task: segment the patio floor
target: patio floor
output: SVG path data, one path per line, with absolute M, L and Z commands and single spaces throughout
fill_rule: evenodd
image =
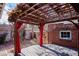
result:
M 69 48 L 57 45 L 53 44 L 44 44 L 43 47 L 38 46 L 40 45 L 35 45 L 22 49 L 22 51 L 21 55 L 26 56 L 78 56 L 78 54 L 76 50 Z
M 26 56 L 78 56 L 78 54 L 76 50 L 70 48 L 57 45 L 53 44 L 44 44 L 43 47 L 41 47 L 37 44 L 39 43 L 37 43 L 33 40 L 25 40 L 21 42 L 22 46 L 21 44 L 22 51 L 21 49 L 22 52 L 21 55 Z M 13 56 L 14 55 L 13 52 L 14 54 L 14 49 L 13 42 L 9 42 L 7 43 L 3 44 L 5 45 L 0 45 L 0 56 Z
M 13 41 L 8 41 L 10 42 L 6 42 L 5 44 L 0 45 L 0 56 L 13 56 L 14 54 L 13 55 L 14 51 L 14 46 Z M 34 40 L 22 40 L 21 43 L 21 49 L 31 46 L 37 44 Z

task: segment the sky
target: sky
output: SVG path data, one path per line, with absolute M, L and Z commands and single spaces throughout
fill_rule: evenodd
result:
M 0 24 L 9 24 L 8 19 L 8 14 L 7 14 L 9 10 L 11 10 L 16 7 L 16 3 L 6 3 L 6 4 L 3 10 L 2 16 L 0 20 Z

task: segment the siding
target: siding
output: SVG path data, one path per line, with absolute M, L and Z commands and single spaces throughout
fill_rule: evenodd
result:
M 77 48 L 77 44 L 78 40 L 77 42 L 78 38 L 78 29 L 76 29 L 72 24 L 72 28 L 69 24 L 70 28 L 65 29 L 65 25 L 63 28 L 63 29 L 62 28 L 62 27 L 64 24 L 62 24 L 62 26 L 56 24 L 57 25 L 53 24 L 55 25 L 52 24 L 50 25 L 49 26 L 49 30 L 48 35 L 49 33 L 48 38 L 48 42 L 53 44 L 57 44 L 70 47 Z M 61 31 L 62 30 L 66 30 L 70 30 L 71 32 L 72 39 L 70 41 L 68 40 L 60 39 L 59 36 L 59 31 Z M 60 26 L 58 29 L 57 26 Z M 67 25 L 68 25 L 68 24 L 67 23 Z

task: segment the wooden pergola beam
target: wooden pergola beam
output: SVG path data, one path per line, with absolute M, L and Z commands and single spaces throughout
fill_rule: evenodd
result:
M 43 4 L 43 6 L 41 4 L 33 4 L 34 5 L 29 8 L 18 16 L 19 17 L 20 15 L 24 17 L 20 17 L 20 19 L 23 19 L 26 16 L 27 19 L 28 15 L 31 15 L 32 14 L 33 17 L 29 17 L 34 19 L 43 20 L 44 21 L 43 19 L 45 19 L 46 20 L 46 22 L 49 20 L 46 20 L 47 19 L 46 17 L 49 17 L 50 18 L 50 15 L 47 15 L 51 13 L 46 13 L 46 11 L 45 10 L 48 9 L 47 11 L 52 11 L 47 8 L 52 8 L 52 10 L 54 10 L 56 12 L 56 14 L 58 14 L 59 16 L 58 18 L 60 18 L 61 15 L 63 18 L 66 18 L 64 17 L 64 12 L 68 12 L 68 10 L 67 11 L 61 11 L 62 10 L 61 7 L 63 8 L 63 10 L 66 10 L 64 8 L 68 8 L 71 9 L 69 8 L 70 6 L 69 4 Z M 61 11 L 61 14 L 58 13 L 58 11 L 55 10 L 58 7 L 58 10 L 60 10 Z M 34 9 L 34 10 L 28 13 L 29 10 Z M 54 8 L 55 5 L 56 5 L 57 7 Z M 21 15 L 21 14 L 25 14 L 25 15 Z M 29 4 L 26 4 L 30 6 Z M 64 7 L 62 7 L 64 5 Z M 58 6 L 60 6 L 59 8 Z M 39 13 L 39 11 L 41 12 Z M 69 6 L 69 7 L 66 7 Z M 66 6 L 66 5 L 68 5 Z M 46 7 L 46 6 L 48 6 Z M 46 16 L 45 15 L 46 14 Z M 40 5 L 41 5 L 41 6 Z M 40 6 L 40 7 L 39 7 Z M 72 8 L 73 9 L 73 8 Z M 41 11 L 40 10 L 41 10 Z M 53 16 L 53 15 L 52 15 Z M 19 19 L 19 18 L 18 19 Z
M 36 17 L 30 16 L 28 16 L 21 19 L 25 20 L 38 23 L 39 22 L 42 20 Z M 39 19 L 39 20 L 38 21 L 38 19 Z
M 32 14 L 30 13 L 26 15 Z
M 67 21 L 79 19 L 79 15 L 74 17 L 64 19 L 53 21 L 46 22 L 45 24 L 50 23 L 60 22 L 63 21 Z
M 79 13 L 79 3 L 70 3 L 75 10 L 75 11 Z
M 31 13 L 36 16 L 41 18 L 46 19 L 46 18 L 42 12 L 42 16 L 41 14 L 40 16 L 41 13 L 38 13 L 41 11 L 37 11 L 39 12 Z
M 53 9 L 57 10 L 58 9 L 59 11 L 59 8 L 65 5 L 68 5 L 66 3 L 64 4 L 59 4 L 57 5 L 56 6 L 56 7 L 53 7 Z M 53 5 L 51 4 L 50 4 L 48 5 L 55 6 L 56 5 Z
M 60 17 L 60 14 L 54 9 L 56 8 L 51 7 L 53 6 L 49 4 L 50 7 L 56 12 L 59 17 Z M 61 6 L 60 4 L 59 7 Z M 60 21 L 60 18 L 59 19 Z
M 26 17 L 22 19 L 25 20 L 26 22 L 28 21 L 29 22 L 39 23 L 41 20 L 39 20 L 35 18 L 31 18 L 31 17 Z M 26 20 L 27 20 L 27 21 Z
M 47 11 L 51 11 L 52 9 L 51 10 L 48 10 L 43 13 L 44 8 L 43 10 L 38 10 L 38 13 L 40 12 L 40 14 L 37 14 L 37 13 L 31 13 L 26 16 L 31 15 L 31 16 L 34 16 L 39 18 L 46 19 L 46 17 L 44 16 L 44 14 L 47 14 Z M 40 14 L 43 14 L 43 16 L 40 15 Z M 45 8 L 48 9 L 48 8 Z M 49 13 L 50 14 L 50 13 Z M 36 15 L 37 14 L 37 15 Z M 44 17 L 43 16 L 44 16 Z M 49 17 L 50 17 L 50 16 Z
M 25 15 L 24 17 L 37 11 L 43 7 L 44 5 L 41 7 L 40 7 L 37 9 Z
M 62 18 L 60 18 L 61 15 L 64 18 L 66 17 L 64 16 L 65 13 L 64 12 L 69 13 L 71 17 L 73 15 L 71 14 L 72 10 L 71 11 L 70 4 L 66 4 L 67 6 L 66 8 L 69 8 L 69 11 L 68 10 L 67 11 L 64 11 L 65 9 L 64 9 L 65 7 L 63 8 L 63 10 L 62 9 L 59 11 L 63 14 L 60 15 L 58 11 L 55 10 L 55 8 L 52 7 L 52 5 L 49 4 L 51 8 L 56 12 L 59 17 L 59 20 L 57 22 L 60 22 L 60 20 L 63 21 L 63 19 Z M 70 6 L 68 7 L 68 5 Z M 62 7 L 60 6 L 60 8 Z M 54 22 L 56 22 L 55 20 Z M 72 9 L 74 10 L 73 8 Z M 49 23 L 51 23 L 49 22 Z M 62 5 L 63 6 L 63 5 Z M 62 20 L 61 19 L 62 19 Z M 65 20 L 66 21 L 66 20 Z M 52 21 L 53 22 L 53 21 Z
M 32 12 L 27 14 L 28 15 L 23 16 L 26 17 L 24 16 L 28 17 L 27 16 L 32 14 L 37 11 L 41 8 L 43 7 L 41 7 Z M 42 18 L 43 22 L 44 20 L 43 19 L 47 19 L 45 17 L 43 18 L 42 16 L 40 17 L 41 16 L 36 16 L 35 14 L 37 13 L 34 14 L 37 18 L 39 18 L 39 20 Z M 40 15 L 40 14 L 39 13 L 39 15 Z
M 77 28 L 79 29 L 79 24 L 76 23 L 70 20 L 69 22 L 73 23 L 76 27 Z
M 70 8 L 71 6 L 70 4 L 65 4 L 65 6 L 64 7 L 62 7 L 63 5 L 59 5 L 60 7 L 58 7 L 58 8 L 57 7 L 56 8 L 53 8 L 53 6 L 50 3 L 49 5 L 58 15 L 60 17 L 60 14 L 59 14 L 61 12 L 63 17 L 65 16 L 63 16 L 64 15 L 64 13 L 67 13 L 73 11 L 71 9 L 75 10 L 73 8 Z M 56 8 L 58 9 L 56 10 Z M 67 9 L 65 9 L 66 7 Z M 68 6 L 69 6 L 69 7 Z M 61 7 L 62 7 L 62 8 Z
M 61 18 L 61 15 L 62 17 L 65 18 L 65 16 L 64 16 L 63 11 L 61 12 L 62 14 L 60 14 L 54 9 L 57 8 L 58 6 L 61 6 L 59 7 L 59 10 L 62 10 L 62 9 L 60 9 L 61 7 L 64 9 L 64 8 L 66 8 L 67 6 L 69 6 L 68 8 L 71 6 L 69 4 L 56 4 L 57 5 L 57 7 L 53 8 L 54 4 L 44 4 L 43 6 L 37 7 L 37 6 L 39 6 L 40 4 L 35 4 L 30 8 L 27 9 L 26 11 L 31 10 L 31 8 L 33 9 L 35 7 L 36 9 L 34 11 L 32 11 L 30 13 L 27 13 L 23 17 L 21 17 L 22 20 L 23 18 L 29 18 L 32 19 L 31 22 L 34 20 L 35 22 L 39 22 L 37 20 L 39 20 L 39 21 L 45 21 L 45 22 L 49 22 L 50 21 L 50 22 L 56 22 L 56 21 L 60 21 L 62 18 Z M 51 14 L 46 12 L 46 11 L 51 11 L 51 10 L 54 10 L 59 17 L 58 17 L 60 19 L 55 21 L 55 20 L 52 19 L 51 18 L 54 18 L 52 14 L 52 17 L 49 15 L 48 14 Z M 48 8 L 52 8 L 51 10 L 48 9 Z M 47 20 L 47 19 L 50 19 L 50 20 Z M 46 5 L 48 6 L 46 7 Z M 64 7 L 62 7 L 64 5 Z M 46 17 L 45 14 L 46 14 Z M 66 5 L 68 5 L 66 6 Z M 46 9 L 46 11 L 45 10 Z M 30 16 L 28 17 L 28 16 Z M 35 20 L 35 19 L 37 19 Z M 29 4 L 28 4 L 29 5 Z M 36 7 L 35 7 L 36 6 Z M 36 7 L 37 7 L 37 8 Z M 48 10 L 47 9 L 48 9 Z M 41 11 L 40 11 L 41 10 Z M 40 12 L 39 12 L 40 11 Z M 63 15 L 62 15 L 63 14 Z M 47 17 L 47 18 L 46 18 Z M 27 21 L 27 20 L 26 21 Z
M 38 3 L 34 5 L 27 10 L 22 13 L 18 16 L 18 18 L 29 11 L 30 10 L 32 9 L 40 3 Z
M 38 21 L 42 20 L 44 20 L 44 18 L 37 16 L 33 14 L 29 14 L 30 19 L 31 18 L 33 18 L 37 19 Z M 28 18 L 28 15 L 27 16 Z M 40 20 L 38 20 L 38 19 L 39 19 Z
M 28 22 L 24 20 L 17 20 L 17 22 L 22 22 L 28 24 L 38 25 L 40 24 L 29 22 Z

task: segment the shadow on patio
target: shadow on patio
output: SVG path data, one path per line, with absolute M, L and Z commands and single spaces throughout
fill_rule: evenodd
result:
M 53 44 L 44 44 L 43 47 L 38 46 L 40 45 L 35 45 L 22 49 L 22 55 L 27 56 L 77 56 L 78 54 L 76 50 L 70 48 L 57 45 Z

